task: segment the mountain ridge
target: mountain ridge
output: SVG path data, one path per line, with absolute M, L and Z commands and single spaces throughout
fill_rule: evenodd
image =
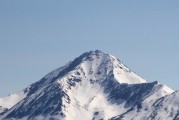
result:
M 96 120 L 101 119 L 107 120 L 108 119 L 122 119 L 126 120 L 130 119 L 150 119 L 154 116 L 156 117 L 161 117 L 156 111 L 157 115 L 152 112 L 155 110 L 155 106 L 151 106 L 157 101 L 162 98 L 171 99 L 166 95 L 174 96 L 178 96 L 178 91 L 176 94 L 172 94 L 174 91 L 167 87 L 157 82 L 148 82 L 137 75 L 130 70 L 119 60 L 113 56 L 108 54 L 103 53 L 102 51 L 97 50 L 93 51 L 87 52 L 76 58 L 72 61 L 68 63 L 64 66 L 57 69 L 51 72 L 44 77 L 39 81 L 32 84 L 28 87 L 23 90 L 23 97 L 2 114 L 0 118 L 4 120 L 9 119 L 31 120 L 35 119 L 40 120 L 44 119 L 61 120 L 73 120 L 75 119 L 80 120 L 83 115 L 86 120 L 90 120 L 92 119 Z M 162 117 L 170 120 L 178 117 L 177 112 L 178 108 L 175 108 L 172 113 L 176 115 L 171 118 L 166 116 Z M 146 111 L 146 109 L 149 111 L 145 114 L 150 114 L 146 117 L 141 115 L 139 111 Z M 4 98 L 0 98 L 1 102 Z M 137 113 L 138 117 L 134 116 Z M 163 105 L 165 103 L 159 102 Z M 176 99 L 174 102 L 178 102 Z M 0 107 L 2 104 L 0 101 Z M 132 118 L 128 116 L 133 116 Z M 167 111 L 171 111 L 171 109 Z M 155 115 L 151 115 L 152 113 Z

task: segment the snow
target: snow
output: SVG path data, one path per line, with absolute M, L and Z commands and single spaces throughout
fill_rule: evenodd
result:
M 155 104 L 158 104 L 159 107 L 157 109 L 158 113 L 161 113 L 156 116 L 156 119 L 159 119 L 161 116 L 162 114 L 163 119 L 167 119 L 169 120 L 173 118 L 179 110 L 179 92 L 174 92 L 174 93 L 167 95 L 160 103 L 160 101 L 157 103 Z
M 70 99 L 70 104 L 68 103 L 68 99 L 67 101 L 65 97 L 63 100 L 64 107 L 65 106 L 67 107 L 63 108 L 63 112 L 65 113 L 66 117 L 65 119 L 68 120 L 83 120 L 85 117 L 85 120 L 89 120 L 93 119 L 94 113 L 99 113 L 96 117 L 96 119 L 102 119 L 102 118 L 106 120 L 118 114 L 119 112 L 118 108 L 120 107 L 116 104 L 112 104 L 110 103 L 106 100 L 106 96 L 103 92 L 101 88 L 98 84 L 92 84 L 87 80 L 83 80 L 83 81 L 79 83 L 76 87 L 74 87 L 69 90 L 66 89 L 68 88 L 63 88 L 67 90 L 67 94 L 69 95 Z M 68 80 L 63 79 L 64 84 Z M 123 112 L 125 111 L 125 109 L 122 111 L 122 109 L 119 111 Z M 60 80 L 59 82 L 61 82 Z M 124 108 L 124 104 L 123 107 Z
M 0 99 L 0 106 L 3 108 L 8 108 L 8 109 L 12 107 L 13 106 L 26 97 L 26 93 L 25 95 L 24 92 L 20 92 L 16 94 L 12 94 L 8 96 L 1 98 Z
M 135 109 L 127 114 L 123 117 L 124 120 L 133 119 L 149 119 L 152 114 L 154 114 L 154 112 L 157 112 L 157 115 L 155 117 L 156 120 L 160 119 L 163 120 L 170 120 L 175 117 L 167 117 L 170 116 L 172 110 L 174 111 L 178 111 L 179 109 L 179 100 L 177 96 L 172 94 L 174 94 L 174 91 L 166 86 L 158 83 L 153 89 L 144 99 L 142 103 L 142 107 L 140 111 L 135 107 Z M 156 109 L 154 106 L 159 99 L 159 103 L 162 97 L 164 97 L 165 100 L 161 101 L 164 102 L 160 105 L 163 106 L 157 110 Z M 171 104 L 175 103 L 176 101 L 176 104 L 172 105 Z M 168 111 L 165 110 L 167 107 Z M 168 100 L 168 104 L 167 102 Z
M 166 85 L 162 85 L 163 94 L 162 92 L 163 95 L 170 94 L 174 92 L 174 90 L 173 90 L 167 86 Z
M 57 77 L 58 74 L 70 65 L 71 61 L 69 62 L 63 66 L 51 72 L 45 76 L 46 79 L 50 79 L 48 80 L 55 78 L 53 77 Z
M 119 83 L 123 83 L 134 84 L 142 83 L 146 83 L 147 81 L 143 79 L 142 78 L 131 71 L 128 69 L 130 68 L 128 68 L 118 60 L 118 59 L 111 55 L 109 55 L 111 59 L 111 60 L 113 63 L 113 70 L 114 68 L 113 72 L 115 77 Z
M 73 120 L 75 119 L 80 120 L 85 118 L 87 120 L 91 120 L 94 116 L 96 120 L 97 119 L 104 119 L 106 120 L 121 113 L 127 112 L 124 106 L 124 103 L 119 105 L 110 103 L 110 102 L 106 100 L 107 96 L 103 92 L 103 88 L 98 84 L 99 82 L 97 81 L 102 81 L 112 72 L 119 83 L 126 83 L 130 84 L 139 83 L 143 83 L 147 82 L 132 72 L 119 61 L 114 57 L 110 55 L 101 53 L 99 55 L 94 52 L 92 52 L 90 56 L 88 56 L 89 59 L 84 58 L 81 64 L 76 67 L 76 69 L 68 73 L 65 77 L 61 78 L 58 82 L 70 98 L 70 104 L 69 101 L 65 98 L 63 98 L 63 105 L 65 106 L 62 111 L 66 116 L 66 120 Z M 68 88 L 70 87 L 68 83 L 70 78 L 71 81 L 74 77 L 75 75 L 75 79 L 79 79 L 83 80 L 79 82 L 75 87 L 71 87 L 71 89 Z M 90 80 L 94 80 L 92 84 Z M 93 114 L 98 113 L 97 116 Z M 75 73 L 79 73 L 78 75 Z M 120 73 L 122 74 L 117 74 Z
M 175 114 L 171 117 L 174 118 L 176 113 L 179 109 L 179 92 L 175 92 L 167 86 L 157 83 L 148 92 L 144 91 L 144 95 L 141 101 L 141 109 L 138 109 L 137 106 L 131 106 L 134 108 L 132 111 L 128 112 L 130 106 L 126 107 L 126 99 L 117 99 L 123 101 L 118 104 L 114 102 L 116 100 L 109 100 L 109 94 L 113 94 L 104 92 L 105 87 L 101 83 L 105 82 L 110 83 L 111 81 L 115 81 L 115 83 L 120 85 L 124 83 L 129 86 L 133 86 L 133 84 L 138 84 L 142 85 L 143 83 L 148 84 L 148 82 L 133 72 L 128 68 L 120 61 L 112 55 L 106 54 L 100 51 L 92 51 L 86 56 L 82 57 L 82 61 L 69 71 L 65 71 L 65 75 L 58 76 L 60 72 L 61 72 L 70 66 L 74 62 L 70 62 L 64 66 L 51 72 L 45 76 L 45 82 L 40 82 L 34 87 L 38 87 L 32 95 L 28 96 L 22 92 L 5 97 L 0 99 L 0 112 L 5 108 L 12 108 L 0 117 L 0 119 L 5 118 L 7 115 L 21 106 L 25 109 L 30 105 L 30 103 L 38 101 L 38 103 L 35 107 L 41 107 L 42 103 L 38 100 L 46 94 L 45 90 L 52 88 L 56 86 L 62 91 L 63 95 L 61 96 L 62 100 L 61 111 L 58 111 L 58 114 L 53 115 L 49 114 L 45 115 L 38 115 L 32 119 L 42 120 L 56 119 L 65 120 L 97 120 L 102 119 L 106 120 L 122 114 L 126 113 L 123 117 L 124 120 L 130 120 L 128 119 L 139 120 L 148 119 L 156 111 L 158 111 L 157 119 L 170 119 L 172 118 L 167 118 L 171 114 Z M 29 114 L 25 116 L 20 120 L 26 120 L 33 113 L 29 113 Z M 52 96 L 56 95 L 55 91 L 50 91 L 48 96 Z M 25 89 L 30 93 L 32 85 Z M 54 103 L 53 99 L 47 98 L 49 100 Z M 107 79 L 113 76 L 114 76 L 114 79 Z M 56 108 L 58 106 L 53 105 L 52 108 Z M 155 107 L 158 103 L 160 107 Z M 116 90 L 115 85 L 113 90 Z M 133 92 L 129 96 L 133 94 L 136 92 Z M 26 98 L 25 102 L 22 100 Z M 166 106 L 167 110 L 165 111 Z M 51 80 L 55 78 L 55 80 Z M 16 103 L 21 102 L 18 104 Z
M 1 114 L 4 110 L 5 109 L 0 106 L 0 112 Z
M 115 75 L 114 76 L 119 83 L 135 84 L 142 83 L 146 83 L 147 81 L 143 79 L 142 78 L 131 71 L 115 57 L 109 54 L 105 54 L 101 52 L 98 52 L 94 51 L 88 56 L 86 56 L 90 59 L 84 58 L 83 61 L 76 69 L 83 69 L 83 71 L 85 74 L 87 78 L 92 79 L 99 79 L 106 76 L 111 72 Z M 89 74 L 90 73 L 92 74 Z

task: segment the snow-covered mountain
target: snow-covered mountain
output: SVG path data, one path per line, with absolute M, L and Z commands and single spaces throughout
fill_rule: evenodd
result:
M 102 52 L 98 50 L 84 53 L 73 61 L 68 63 L 64 66 L 51 72 L 37 82 L 32 84 L 21 92 L 2 98 L 0 98 L 0 119 L 5 120 L 103 120 L 109 120 L 107 119 L 116 120 L 179 120 L 179 91 L 174 91 L 166 86 L 156 82 L 148 82 L 137 75 L 124 65 L 118 59 L 111 55 Z

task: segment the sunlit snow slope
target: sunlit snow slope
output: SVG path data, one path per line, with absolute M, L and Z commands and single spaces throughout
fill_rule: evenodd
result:
M 14 97 L 12 101 L 10 96 L 4 98 L 0 98 L 0 105 L 3 108 L 9 108 L 5 110 L 1 110 L 0 119 L 9 120 L 9 119 L 22 120 L 94 120 L 98 120 L 102 119 L 105 120 L 109 119 L 124 120 L 159 120 L 157 119 L 166 120 L 178 120 L 179 110 L 178 103 L 179 101 L 178 96 L 178 92 L 175 92 L 166 86 L 161 84 L 157 82 L 153 82 L 149 83 L 134 73 L 128 68 L 124 65 L 118 59 L 111 55 L 102 52 L 98 50 L 94 51 L 87 52 L 83 54 L 74 60 L 70 62 L 64 66 L 51 72 L 39 81 L 31 85 L 18 94 L 12 94 L 19 97 L 14 101 Z M 5 98 L 9 101 L 3 101 Z

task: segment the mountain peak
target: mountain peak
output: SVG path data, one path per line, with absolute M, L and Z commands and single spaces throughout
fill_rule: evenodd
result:
M 107 57 L 109 54 L 105 54 L 105 53 L 99 50 L 94 50 L 96 51 L 92 51 L 86 52 L 79 56 L 78 58 L 83 58 L 81 59 L 87 58 L 84 60 L 89 60 L 87 59 L 91 60 L 92 60 L 93 57 L 97 57 L 97 58 L 105 56 Z M 90 58 L 91 58 L 92 59 L 90 59 Z
M 81 55 L 72 61 L 65 69 L 66 73 L 71 72 L 69 73 L 75 72 L 73 73 L 84 75 L 83 77 L 84 77 L 88 79 L 100 79 L 100 80 L 112 75 L 119 83 L 125 83 L 132 84 L 143 83 L 147 82 L 131 71 L 119 60 L 115 57 L 109 54 L 107 54 L 99 50 L 95 50 L 95 51 L 86 52 Z
M 160 109 L 160 104 L 164 105 L 163 101 L 170 100 L 174 95 L 170 95 L 164 99 L 166 95 L 170 94 L 173 91 L 166 87 L 156 82 L 150 83 L 140 77 L 127 68 L 122 62 L 115 57 L 109 54 L 106 54 L 99 50 L 94 51 L 86 52 L 67 64 L 51 72 L 47 75 L 37 82 L 32 84 L 21 92 L 4 98 L 0 98 L 0 119 L 7 120 L 11 119 L 26 120 L 43 120 L 50 120 L 48 119 L 57 120 L 80 120 L 85 118 L 86 120 L 113 119 L 121 119 L 123 116 L 125 120 L 130 119 L 127 117 L 131 117 L 131 119 L 146 119 L 154 118 L 153 114 L 154 115 L 159 115 L 157 119 L 161 118 L 159 117 L 166 118 L 170 114 L 175 115 L 171 118 L 177 118 L 176 113 L 178 109 L 177 107 L 169 109 L 170 113 L 163 117 L 158 113 L 152 113 Z M 177 103 L 178 97 L 175 97 L 173 103 Z M 162 108 L 163 112 L 167 111 L 163 108 Z M 172 106 L 178 106 L 173 104 Z
M 74 61 L 70 62 L 66 65 L 53 71 L 46 76 L 45 78 L 48 79 L 45 81 L 53 81 L 57 78 L 60 78 L 67 75 L 78 76 L 82 76 L 80 77 L 90 80 L 90 79 L 101 80 L 105 80 L 103 79 L 110 77 L 108 76 L 113 76 L 119 83 L 136 84 L 140 83 L 144 83 L 147 81 L 143 79 L 142 78 L 131 71 L 119 60 L 115 57 L 109 54 L 107 54 L 99 50 L 95 50 L 95 51 L 86 52 L 81 55 L 73 60 Z
M 98 50 L 90 51 L 90 52 L 98 54 L 100 53 L 101 54 L 106 54 L 100 50 L 96 49 Z

